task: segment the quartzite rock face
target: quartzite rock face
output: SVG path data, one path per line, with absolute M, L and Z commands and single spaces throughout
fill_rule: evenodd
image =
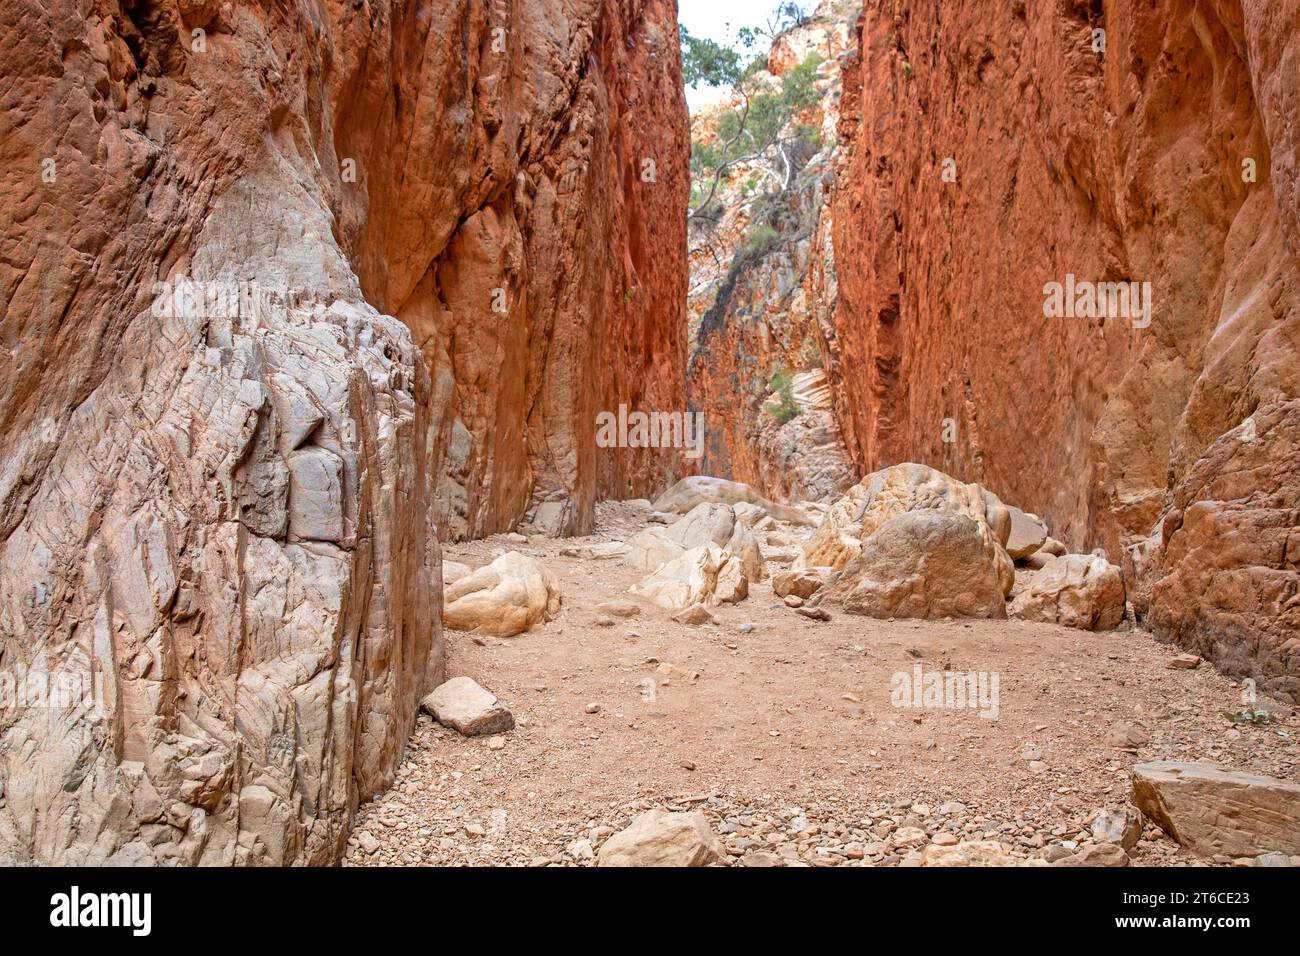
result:
M 356 804 L 389 784 L 422 695 L 442 677 L 438 514 L 456 535 L 506 528 L 527 512 L 549 529 L 583 529 L 597 493 L 646 487 L 678 465 L 658 452 L 638 459 L 594 448 L 594 413 L 618 402 L 680 409 L 686 138 L 673 7 L 667 0 L 453 3 L 324 0 L 314 5 L 109 0 L 87 10 L 16 0 L 0 11 L 0 248 L 0 665 L 9 695 L 0 711 L 0 863 L 328 863 L 339 854 Z M 56 695 L 40 692 L 42 674 L 62 682 Z
M 839 166 L 832 200 L 838 295 L 835 329 L 840 355 L 832 382 L 845 443 L 862 472 L 901 460 L 923 461 L 1036 512 L 1071 549 L 1123 554 L 1137 612 L 1159 635 L 1195 649 L 1230 673 L 1253 673 L 1268 692 L 1300 701 L 1300 223 L 1300 85 L 1300 3 L 1295 0 L 1116 0 L 1104 4 L 961 0 L 920 8 L 904 0 L 868 4 L 858 22 L 856 51 L 844 60 Z M 1073 278 L 1082 282 L 1150 282 L 1150 318 L 1047 318 L 1045 289 Z

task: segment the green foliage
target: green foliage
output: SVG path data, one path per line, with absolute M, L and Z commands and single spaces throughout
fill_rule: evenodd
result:
M 693 142 L 691 158 L 692 190 L 692 215 L 699 215 L 712 196 L 717 184 L 725 180 L 730 167 L 738 162 L 756 160 L 781 141 L 790 146 L 794 140 L 820 144 L 820 133 L 806 125 L 796 125 L 792 138 L 787 128 L 802 113 L 819 105 L 820 95 L 815 84 L 818 68 L 824 60 L 818 53 L 812 53 L 800 63 L 793 66 L 783 74 L 778 85 L 751 72 L 738 77 L 732 88 L 741 100 L 740 104 L 719 114 L 715 123 L 716 140 L 711 143 Z
M 735 85 L 742 76 L 739 51 L 725 46 L 707 38 L 692 37 L 685 27 L 679 27 L 683 75 L 685 86 L 705 85 L 718 87 Z
M 804 60 L 787 70 L 781 77 L 781 99 L 786 108 L 793 113 L 801 112 L 817 105 L 820 100 L 820 95 L 815 86 L 818 70 L 824 59 L 818 52 L 813 51 Z
M 793 394 L 793 375 L 779 366 L 773 372 L 769 380 L 768 387 L 778 395 L 778 401 L 764 406 L 764 410 L 774 418 L 779 424 L 784 425 L 794 418 L 798 413 L 799 409 Z
M 746 258 L 753 258 L 763 254 L 769 249 L 779 233 L 771 226 L 766 224 L 759 224 L 749 231 L 743 251 Z

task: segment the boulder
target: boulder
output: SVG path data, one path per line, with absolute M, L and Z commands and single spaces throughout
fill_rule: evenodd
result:
M 666 527 L 650 527 L 636 535 L 630 543 L 630 550 L 624 560 L 628 566 L 645 571 L 654 571 L 693 548 L 714 546 L 740 557 L 745 575 L 751 581 L 763 580 L 766 576 L 763 554 L 751 530 L 738 521 L 731 505 L 702 503 Z
M 747 484 L 706 476 L 689 476 L 677 482 L 656 499 L 652 506 L 657 511 L 684 514 L 702 503 L 712 503 L 734 505 L 744 502 L 759 507 L 770 517 L 796 525 L 811 526 L 816 522 L 810 516 L 797 508 L 776 503 L 764 497 Z
M 1035 572 L 1028 585 L 1010 604 L 1011 617 L 1027 620 L 1061 624 L 1065 626 L 1096 631 L 1113 629 L 1121 623 L 1125 614 L 1126 591 L 1120 569 L 1101 556 L 1071 554 L 1053 558 L 1040 570 Z
M 1055 867 L 1127 867 L 1131 862 L 1124 848 L 1116 843 L 1089 844 L 1075 853 L 1053 861 L 1051 865 Z
M 923 465 L 907 463 L 889 467 L 868 475 L 829 508 L 824 520 L 804 545 L 797 567 L 825 566 L 838 570 L 844 568 L 861 552 L 863 543 L 890 519 L 909 512 L 939 512 L 960 514 L 975 523 L 989 563 L 995 572 L 1004 596 L 1014 587 L 1014 564 L 1002 546 L 1010 521 L 1006 506 L 978 485 L 962 483 L 941 472 Z
M 600 542 L 565 547 L 560 551 L 561 556 L 594 560 L 606 560 L 626 557 L 630 550 L 628 543 L 618 541 Z
M 920 865 L 924 867 L 996 867 L 1000 866 L 1019 867 L 1027 866 L 1034 867 L 1047 865 L 1046 861 L 1039 859 L 1024 859 L 1013 856 L 1007 846 L 995 840 L 962 841 L 948 846 L 933 844 L 927 846 L 922 855 Z
M 1045 540 L 1039 551 L 1049 556 L 1063 556 L 1068 553 L 1067 547 L 1059 541 L 1049 536 Z
M 667 563 L 631 587 L 632 592 L 648 598 L 657 605 L 671 611 L 677 611 L 698 603 L 716 604 L 714 595 L 719 572 L 729 557 L 716 547 L 705 546 L 691 549 Z
M 727 557 L 719 570 L 714 589 L 714 598 L 721 603 L 737 603 L 748 597 L 749 579 L 745 571 L 744 563 L 740 557 L 734 554 Z
M 1010 531 L 1005 547 L 1010 557 L 1015 561 L 1027 558 L 1040 550 L 1047 538 L 1047 528 L 1037 517 L 1028 514 L 1015 506 L 1008 506 L 1010 517 Z
M 697 812 L 670 812 L 659 809 L 652 809 L 639 814 L 627 828 L 609 838 L 601 847 L 597 855 L 597 866 L 617 866 L 696 867 L 718 862 L 722 859 L 722 850 L 704 814 Z
M 468 676 L 459 676 L 444 682 L 421 701 L 421 707 L 440 723 L 466 736 L 491 735 L 511 730 L 514 726 L 514 719 L 510 711 L 492 694 Z
M 778 572 L 772 576 L 772 585 L 774 593 L 779 597 L 791 595 L 806 599 L 828 584 L 835 576 L 833 569 L 816 567 L 807 567 L 799 569 Z
M 454 583 L 472 573 L 472 569 L 466 564 L 448 560 L 444 560 L 442 566 L 444 587 Z
M 756 523 L 766 517 L 766 513 L 764 509 L 748 502 L 740 502 L 732 505 L 737 521 L 746 527 L 752 529 Z
M 553 576 L 534 559 L 516 552 L 509 552 L 445 588 L 443 621 L 447 627 L 505 637 L 524 632 L 537 623 L 551 620 L 560 610 L 561 596 Z
M 1206 858 L 1219 854 L 1235 857 L 1251 857 L 1270 852 L 1300 855 L 1300 783 L 1255 774 L 1227 771 L 1207 763 L 1158 761 L 1135 765 L 1132 769 L 1132 804 L 1187 849 Z
M 844 611 L 880 618 L 1006 617 L 1006 604 L 994 564 L 989 559 L 985 540 L 977 523 L 961 513 L 932 510 L 905 512 L 889 519 L 865 541 L 860 554 L 847 565 L 827 598 L 843 601 Z
M 1040 570 L 1048 564 L 1054 556 L 1041 549 L 1020 561 L 1023 567 L 1032 571 Z
M 1009 507 L 1003 503 L 999 497 L 984 489 L 982 493 L 985 507 L 984 511 L 985 519 L 989 526 L 997 543 L 1005 548 L 1010 536 L 1012 525 L 1011 513 Z

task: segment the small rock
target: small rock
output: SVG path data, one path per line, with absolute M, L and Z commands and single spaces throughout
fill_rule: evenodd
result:
M 597 866 L 703 866 L 722 860 L 723 852 L 703 813 L 697 812 L 683 813 L 652 809 L 639 814 L 627 828 L 611 837 L 602 845 L 597 858 Z
M 511 730 L 514 726 L 514 717 L 496 697 L 465 675 L 446 681 L 422 700 L 421 707 L 440 723 L 466 736 L 497 734 Z
M 1130 863 L 1130 859 L 1122 846 L 1112 843 L 1105 844 L 1092 844 L 1069 856 L 1054 861 L 1051 865 L 1061 867 L 1127 867 Z
M 1119 812 L 1103 811 L 1099 812 L 1094 819 L 1090 828 L 1093 839 L 1100 844 L 1118 844 L 1126 850 L 1132 849 L 1140 839 L 1142 831 L 1140 819 L 1136 813 L 1127 809 Z
M 633 602 L 622 600 L 613 600 L 598 604 L 595 609 L 604 614 L 619 618 L 627 619 L 638 616 L 641 612 L 640 606 Z
M 1169 669 L 1197 669 L 1203 660 L 1198 655 L 1192 654 L 1179 654 L 1171 659 L 1167 665 Z
M 820 607 L 800 607 L 794 609 L 795 613 L 816 621 L 828 621 L 832 618 L 827 611 Z
M 690 626 L 696 626 L 706 624 L 717 624 L 717 620 L 711 612 L 702 604 L 696 603 L 672 615 L 672 620 L 678 623 Z

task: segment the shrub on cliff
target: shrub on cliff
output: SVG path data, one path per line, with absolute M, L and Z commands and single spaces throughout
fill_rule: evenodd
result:
M 764 406 L 764 410 L 774 418 L 779 424 L 783 425 L 792 420 L 799 412 L 798 406 L 793 394 L 793 374 L 779 367 L 774 370 L 768 384 L 769 389 L 777 394 L 778 401 L 770 403 Z

